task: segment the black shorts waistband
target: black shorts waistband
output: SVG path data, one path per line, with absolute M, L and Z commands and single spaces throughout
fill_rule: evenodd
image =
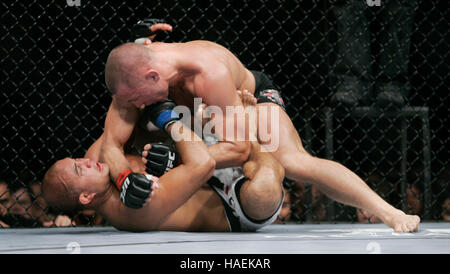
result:
M 273 103 L 279 105 L 286 112 L 286 107 L 281 93 L 270 78 L 264 73 L 259 71 L 250 70 L 255 78 L 255 91 L 254 95 L 257 99 L 257 103 Z

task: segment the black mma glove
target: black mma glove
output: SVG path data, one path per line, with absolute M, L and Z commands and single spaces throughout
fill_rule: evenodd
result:
M 152 123 L 160 129 L 166 131 L 168 126 L 173 123 L 181 119 L 179 114 L 173 110 L 176 106 L 175 102 L 169 99 L 166 101 L 147 106 L 145 108 L 143 114 L 144 115 L 149 118 Z
M 125 170 L 118 176 L 116 184 L 117 187 L 120 192 L 120 199 L 126 206 L 134 209 L 138 209 L 142 208 L 147 199 L 151 195 L 153 181 L 152 180 L 152 176 L 147 174 L 132 173 L 130 170 Z
M 151 148 L 148 152 L 146 168 L 146 172 L 153 175 L 159 177 L 173 168 L 179 165 L 179 160 L 180 158 L 177 152 L 169 146 L 161 143 L 157 144 L 151 144 Z

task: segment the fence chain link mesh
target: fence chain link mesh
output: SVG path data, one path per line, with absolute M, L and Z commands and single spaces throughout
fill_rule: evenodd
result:
M 448 126 L 449 73 L 448 68 L 448 9 L 446 1 L 422 1 L 308 0 L 302 1 L 282 0 L 182 1 L 147 1 L 129 2 L 74 0 L 45 1 L 41 0 L 1 2 L 1 61 L 2 67 L 0 109 L 0 156 L 1 169 L 0 198 L 1 206 L 0 227 L 30 227 L 76 225 L 101 225 L 106 223 L 93 212 L 59 212 L 48 207 L 40 195 L 40 181 L 48 168 L 57 160 L 66 157 L 82 157 L 89 146 L 101 135 L 111 96 L 104 83 L 104 67 L 109 52 L 119 44 L 129 41 L 131 28 L 139 19 L 160 18 L 174 26 L 173 32 L 159 37 L 165 42 L 184 42 L 198 39 L 214 41 L 228 48 L 250 69 L 263 71 L 271 77 L 284 95 L 288 113 L 299 132 L 306 150 L 314 156 L 335 160 L 350 168 L 381 196 L 396 207 L 421 216 L 424 220 L 440 220 L 448 216 L 449 183 Z M 284 210 L 277 222 L 377 222 L 376 217 L 330 200 L 314 186 L 286 181 L 284 186 L 287 193 Z M 405 109 L 378 111 L 379 93 L 386 92 L 403 93 L 406 103 Z M 353 111 L 339 108 L 342 100 L 334 101 L 338 92 L 345 96 L 354 91 L 360 96 L 361 105 Z

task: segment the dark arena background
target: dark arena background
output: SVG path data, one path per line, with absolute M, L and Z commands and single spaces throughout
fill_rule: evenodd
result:
M 93 212 L 60 212 L 48 207 L 40 195 L 40 181 L 48 168 L 57 160 L 67 157 L 82 157 L 89 146 L 101 135 L 111 96 L 105 85 L 104 70 L 108 54 L 115 47 L 130 40 L 130 31 L 137 21 L 147 18 L 161 18 L 174 27 L 172 33 L 160 33 L 155 40 L 170 42 L 184 42 L 197 39 L 214 41 L 228 48 L 250 69 L 265 71 L 284 94 L 288 112 L 301 137 L 306 150 L 314 156 L 335 160 L 350 168 L 384 199 L 406 212 L 419 215 L 423 221 L 449 221 L 449 107 L 449 18 L 447 1 L 395 1 L 381 0 L 381 6 L 369 3 L 378 1 L 273 0 L 231 1 L 77 1 L 63 0 L 53 1 L 32 0 L 28 1 L 2 1 L 0 17 L 1 41 L 0 156 L 2 187 L 0 191 L 1 212 L 0 227 L 104 226 L 108 224 Z M 287 194 L 285 208 L 277 223 L 358 223 L 377 222 L 376 218 L 350 207 L 331 201 L 311 185 L 305 184 L 303 189 L 286 180 L 284 184 Z M 334 94 L 341 89 L 342 75 L 358 75 L 358 68 L 364 68 L 360 89 L 368 90 L 367 102 L 353 112 L 337 111 L 330 103 Z M 404 94 L 406 106 L 399 110 L 380 111 L 376 104 L 376 90 L 385 83 L 395 83 L 388 87 Z M 358 51 L 358 40 L 364 52 Z

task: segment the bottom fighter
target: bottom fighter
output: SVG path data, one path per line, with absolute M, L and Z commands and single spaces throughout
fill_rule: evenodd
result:
M 108 165 L 99 162 L 99 141 L 93 144 L 86 154 L 87 158 L 81 159 L 66 158 L 57 162 L 47 171 L 43 181 L 43 194 L 49 205 L 64 210 L 93 209 L 117 229 L 131 231 L 173 230 L 178 231 L 254 231 L 275 221 L 281 209 L 284 196 L 282 185 L 284 170 L 278 162 L 268 153 L 262 152 L 258 142 L 251 142 L 251 155 L 242 168 L 229 168 L 215 171 L 215 162 L 211 157 L 204 142 L 188 128 L 178 121 L 167 126 L 167 132 L 176 137 L 176 149 L 182 160 L 180 164 L 158 178 L 145 172 L 146 166 L 141 157 L 130 154 L 126 155 L 133 173 L 133 183 L 126 180 L 122 183 L 131 185 L 136 189 L 128 189 L 121 186 L 115 187 L 110 181 Z M 133 197 L 134 193 L 146 193 L 145 179 L 139 182 L 140 176 L 145 176 L 152 181 L 150 198 L 139 210 L 124 206 L 123 199 L 142 199 L 142 197 Z M 248 111 L 255 111 L 256 100 L 251 96 L 242 99 Z M 151 147 L 146 145 L 144 155 L 146 155 Z M 211 187 L 201 187 L 207 182 Z M 175 129 L 177 124 L 182 130 Z M 256 137 L 256 130 L 251 133 Z

